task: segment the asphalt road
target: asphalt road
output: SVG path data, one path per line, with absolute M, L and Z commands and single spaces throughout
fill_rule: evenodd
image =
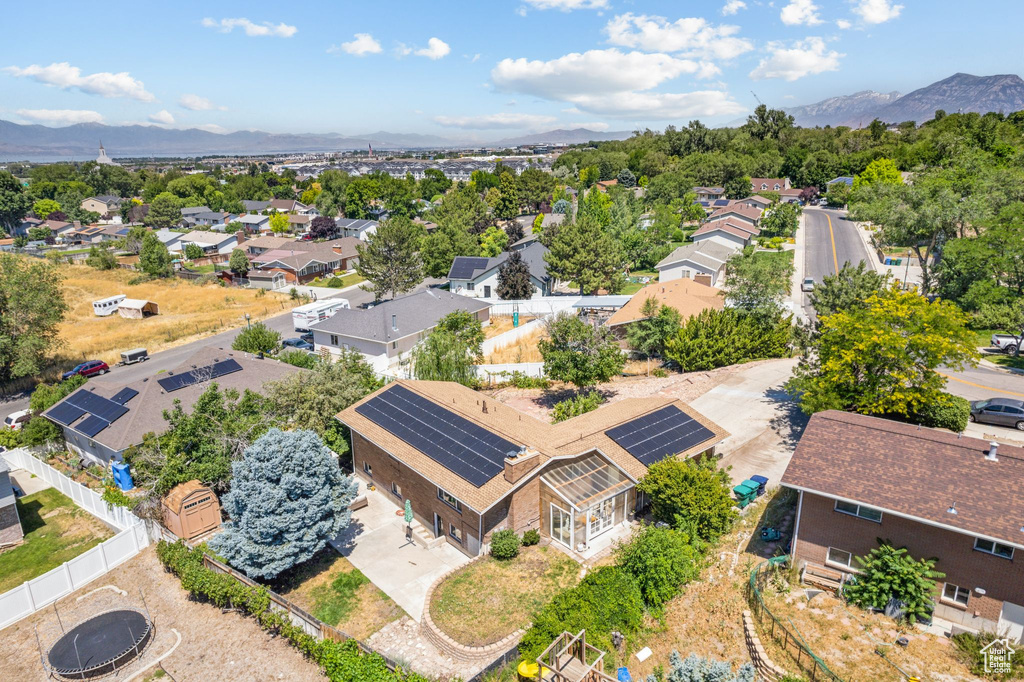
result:
M 108 374 L 89 380 L 116 385 L 120 385 L 151 376 L 162 370 L 170 370 L 184 362 L 198 349 L 210 346 L 229 349 L 234 339 L 245 325 L 241 325 L 237 328 L 152 354 L 147 361 L 124 367 L 113 366 Z M 283 338 L 295 337 L 299 335 L 293 328 L 291 311 L 263 320 L 267 326 L 281 333 Z M 373 302 L 373 295 L 357 287 L 338 293 L 336 297 L 346 298 L 353 308 Z M 24 394 L 5 401 L 0 398 L 0 419 L 13 412 L 28 408 L 29 394 Z M 413 291 L 420 291 L 428 287 L 443 284 L 446 280 L 427 279 Z
M 805 247 L 804 254 L 804 277 L 812 277 L 816 283 L 820 283 L 824 277 L 836 274 L 846 263 L 855 264 L 868 259 L 868 254 L 861 238 L 857 233 L 855 224 L 847 220 L 845 212 L 815 208 L 807 208 L 804 212 Z M 803 307 L 809 317 L 813 317 L 813 309 L 809 306 L 807 294 L 803 296 Z

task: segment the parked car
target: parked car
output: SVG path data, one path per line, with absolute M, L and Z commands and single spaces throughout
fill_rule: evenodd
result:
M 31 418 L 31 410 L 27 409 L 14 412 L 8 415 L 4 421 L 4 426 L 16 431 L 21 429 Z
M 1021 336 L 1017 336 L 1008 334 L 992 334 L 989 345 L 1015 357 L 1019 355 L 1021 348 Z
M 815 280 L 811 277 L 807 277 L 802 281 L 801 288 L 802 292 L 810 292 L 814 290 L 815 284 Z
M 90 360 L 82 363 L 70 370 L 62 374 L 62 380 L 68 379 L 76 374 L 88 377 L 104 374 L 110 371 L 109 366 L 105 362 L 97 360 Z
M 285 348 L 292 348 L 311 352 L 315 349 L 313 345 L 301 338 L 289 338 L 282 341 L 282 346 Z
M 971 410 L 969 418 L 971 422 L 987 423 L 1015 428 L 1024 431 L 1024 400 L 1008 398 L 994 398 L 990 399 L 971 402 Z
M 314 344 L 314 336 L 312 332 L 302 333 L 299 338 L 306 342 L 310 344 Z

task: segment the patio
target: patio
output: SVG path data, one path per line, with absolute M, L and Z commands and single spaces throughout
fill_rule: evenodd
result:
M 357 477 L 359 484 L 359 494 L 367 497 L 368 505 L 353 512 L 351 525 L 330 544 L 334 547 L 417 622 L 421 619 L 429 586 L 443 574 L 468 562 L 470 558 L 445 541 L 430 550 L 406 538 L 406 525 L 402 516 L 396 513 L 402 509 L 382 492 L 367 490 L 365 481 Z

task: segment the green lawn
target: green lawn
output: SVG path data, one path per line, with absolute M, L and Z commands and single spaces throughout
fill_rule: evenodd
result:
M 22 544 L 0 555 L 0 593 L 4 592 L 59 566 L 65 562 L 87 551 L 112 535 L 111 531 L 99 521 L 77 506 L 67 497 L 55 489 L 49 488 L 21 498 L 16 503 L 25 538 Z
M 630 272 L 630 279 L 646 277 L 650 277 L 652 282 L 657 280 L 659 274 L 657 270 L 635 270 Z M 624 295 L 630 295 L 635 293 L 647 285 L 639 282 L 628 282 L 624 288 L 620 293 Z
M 215 272 L 217 267 L 215 264 L 199 265 L 195 265 L 189 261 L 183 261 L 182 265 L 195 272 L 206 274 L 211 274 Z
M 366 280 L 357 273 L 353 273 L 337 278 L 316 279 L 310 283 L 311 286 L 322 287 L 345 288 L 362 282 Z M 329 285 L 326 283 L 332 279 L 341 279 L 341 284 Z

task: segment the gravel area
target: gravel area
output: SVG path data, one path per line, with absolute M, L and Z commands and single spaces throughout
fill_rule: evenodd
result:
M 326 679 L 316 666 L 307 660 L 284 640 L 267 635 L 252 619 L 233 612 L 224 613 L 215 606 L 190 601 L 176 578 L 163 570 L 152 547 L 57 603 L 57 609 L 65 630 L 98 613 L 115 608 L 138 608 L 149 612 L 154 622 L 156 635 L 141 657 L 118 675 L 116 679 L 126 682 L 130 679 L 140 681 L 152 675 L 157 668 L 148 666 L 173 649 L 159 664 L 175 682 L 215 680 L 236 680 L 259 681 L 284 680 L 301 681 Z M 60 635 L 59 617 L 52 606 L 0 631 L 0 680 L 47 680 L 40 662 L 37 634 L 45 651 Z

